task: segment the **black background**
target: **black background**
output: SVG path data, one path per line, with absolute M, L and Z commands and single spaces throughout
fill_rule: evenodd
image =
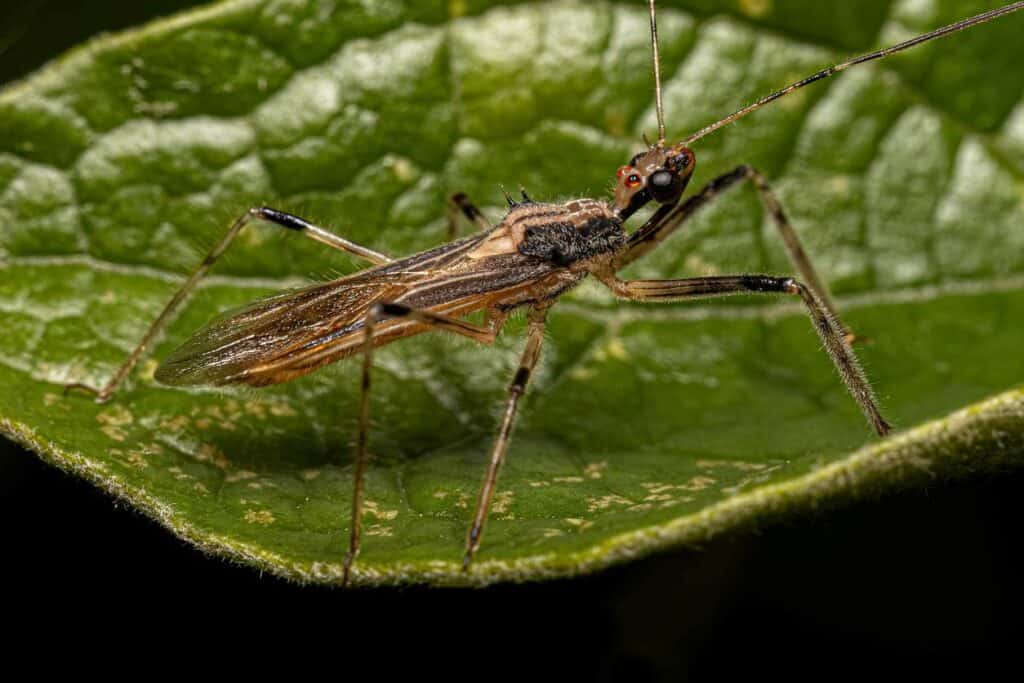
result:
M 19 653 L 14 643 L 42 645 L 59 662 L 66 643 L 99 641 L 110 647 L 90 655 L 108 666 L 139 650 L 164 653 L 167 661 L 198 663 L 214 656 L 224 665 L 288 656 L 325 666 L 332 677 L 354 678 L 367 663 L 377 673 L 411 665 L 423 675 L 435 667 L 455 677 L 489 678 L 515 670 L 546 677 L 560 672 L 575 680 L 695 680 L 774 673 L 791 678 L 880 677 L 981 671 L 1002 658 L 1014 658 L 1023 603 L 1018 553 L 1022 473 L 930 486 L 830 511 L 800 514 L 784 524 L 649 558 L 587 578 L 480 590 L 422 589 L 340 591 L 295 585 L 205 556 L 87 484 L 53 469 L 14 444 L 0 439 L 0 585 L 7 655 Z M 182 0 L 106 1 L 30 0 L 0 5 L 0 84 L 16 80 L 89 35 L 132 25 L 193 3 Z

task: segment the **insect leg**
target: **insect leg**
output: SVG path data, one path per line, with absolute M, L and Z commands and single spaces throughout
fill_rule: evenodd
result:
M 890 430 L 890 426 L 881 415 L 871 387 L 850 345 L 844 340 L 842 328 L 812 289 L 793 278 L 755 275 L 720 276 L 672 280 L 646 280 L 624 281 L 609 273 L 599 277 L 620 298 L 643 301 L 673 301 L 745 293 L 782 293 L 800 297 L 807 308 L 813 325 L 850 393 L 860 406 L 868 420 L 879 436 L 885 436 Z
M 839 317 L 828 291 L 809 258 L 776 195 L 762 173 L 749 165 L 742 165 L 711 180 L 700 191 L 675 206 L 667 205 L 662 207 L 639 229 L 630 236 L 628 249 L 616 262 L 617 271 L 655 248 L 684 222 L 723 192 L 741 181 L 748 180 L 754 184 L 765 207 L 783 240 L 789 258 L 799 276 L 815 293 L 829 312 L 838 321 Z M 844 326 L 844 334 L 848 342 L 853 340 L 854 335 Z
M 629 236 L 627 250 L 615 259 L 614 270 L 620 270 L 653 250 L 699 210 L 709 203 L 721 193 L 747 177 L 745 167 L 741 166 L 710 181 L 698 192 L 676 204 L 666 204 L 659 207 L 642 226 Z
M 507 312 L 488 310 L 486 326 L 480 326 L 455 318 L 395 303 L 379 303 L 372 306 L 365 320 L 363 358 L 356 458 L 351 516 L 349 549 L 344 560 L 342 585 L 348 585 L 350 577 L 351 568 L 359 553 L 361 542 L 361 521 L 364 492 L 364 476 L 368 460 L 369 400 L 371 384 L 371 372 L 374 349 L 374 334 L 378 324 L 389 319 L 411 319 L 436 329 L 455 333 L 485 344 L 492 344 L 508 317 Z
M 391 258 L 381 253 L 350 241 L 339 236 L 330 231 L 315 225 L 295 215 L 280 211 L 267 207 L 256 207 L 251 209 L 237 221 L 242 223 L 235 232 L 239 230 L 249 221 L 255 219 L 263 220 L 300 233 L 314 240 L 336 249 L 355 255 L 376 265 L 381 265 L 392 262 Z M 234 237 L 229 230 L 228 243 Z
M 507 453 L 512 429 L 520 398 L 524 393 L 531 373 L 540 356 L 546 322 L 547 307 L 531 309 L 528 336 L 518 369 L 508 389 L 508 395 L 499 432 L 492 449 L 490 461 L 481 487 L 472 523 L 468 532 L 463 560 L 463 571 L 467 571 L 474 555 L 480 547 L 484 525 L 488 515 L 495 490 L 499 473 Z
M 109 400 L 140 359 L 152 342 L 168 324 L 174 312 L 195 288 L 244 227 L 254 220 L 262 220 L 295 231 L 333 248 L 348 252 L 377 264 L 389 263 L 391 259 L 385 255 L 354 243 L 306 221 L 299 217 L 267 207 L 253 207 L 235 221 L 224 236 L 211 250 L 198 267 L 174 295 L 147 331 L 142 339 L 104 387 L 98 390 L 80 383 L 65 384 L 65 393 L 73 389 L 82 390 L 94 395 L 97 402 L 102 403 Z
M 492 227 L 482 213 L 462 191 L 449 196 L 447 217 L 448 223 L 448 236 L 449 242 L 457 237 L 459 216 L 461 215 L 476 225 L 482 231 L 487 231 Z

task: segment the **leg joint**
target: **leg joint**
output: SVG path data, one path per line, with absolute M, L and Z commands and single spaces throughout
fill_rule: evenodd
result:
M 751 180 L 759 187 L 767 187 L 767 182 L 763 173 L 754 166 L 747 164 L 743 164 L 737 170 L 742 169 L 744 177 Z
M 792 278 L 787 278 L 782 281 L 782 287 L 786 293 L 803 296 L 811 291 L 802 283 Z

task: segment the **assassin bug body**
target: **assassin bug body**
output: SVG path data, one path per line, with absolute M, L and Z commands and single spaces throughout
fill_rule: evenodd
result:
M 492 228 L 464 194 L 451 197 L 449 223 L 460 213 L 481 228 L 478 233 L 399 260 L 356 244 L 289 214 L 265 207 L 252 209 L 237 220 L 169 303 L 107 385 L 98 391 L 77 384 L 68 386 L 92 391 L 100 402 L 111 397 L 183 301 L 245 226 L 258 219 L 289 229 L 376 264 L 354 275 L 265 299 L 213 321 L 165 359 L 155 373 L 156 380 L 169 385 L 270 385 L 290 380 L 348 356 L 362 354 L 362 379 L 349 550 L 345 557 L 343 582 L 347 583 L 360 548 L 364 474 L 367 467 L 372 357 L 375 347 L 431 330 L 448 331 L 488 345 L 494 341 L 512 309 L 527 308 L 529 319 L 526 345 L 512 381 L 465 545 L 462 565 L 467 570 L 478 549 L 520 400 L 540 355 L 547 313 L 558 297 L 591 274 L 621 299 L 640 301 L 677 301 L 734 294 L 786 294 L 799 299 L 846 386 L 879 437 L 890 431 L 852 348 L 853 335 L 842 326 L 827 291 L 764 176 L 746 164 L 716 178 L 688 198 L 682 197 L 697 164 L 691 143 L 789 93 L 855 65 L 876 59 L 1024 8 L 1024 2 L 1016 2 L 890 47 L 835 65 L 773 93 L 704 128 L 675 145 L 666 144 L 654 2 L 649 0 L 658 125 L 658 140 L 618 170 L 613 200 L 576 199 L 561 203 L 536 203 L 523 192 L 521 202 L 508 197 L 509 212 Z M 616 273 L 657 246 L 693 214 L 723 192 L 746 179 L 753 183 L 781 237 L 798 278 L 750 274 L 663 280 L 621 280 Z M 628 233 L 623 224 L 651 201 L 659 205 L 641 227 Z M 484 325 L 471 324 L 463 317 L 482 310 L 486 316 Z

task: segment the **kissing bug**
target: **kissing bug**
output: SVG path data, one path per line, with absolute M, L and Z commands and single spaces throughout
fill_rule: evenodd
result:
M 478 550 L 519 405 L 541 352 L 547 315 L 559 296 L 592 275 L 618 298 L 635 301 L 678 301 L 736 294 L 784 294 L 799 298 L 844 384 L 880 438 L 890 431 L 853 350 L 854 335 L 843 325 L 828 292 L 764 175 L 746 164 L 717 177 L 693 195 L 683 196 L 695 169 L 696 156 L 691 146 L 703 137 L 799 89 L 861 63 L 872 61 L 1024 8 L 1022 1 L 966 19 L 898 44 L 833 65 L 762 98 L 672 145 L 666 140 L 654 0 L 649 0 L 658 138 L 616 172 L 612 200 L 579 198 L 560 203 L 536 202 L 523 191 L 518 199 L 507 195 L 508 213 L 493 227 L 465 195 L 456 193 L 450 200 L 449 226 L 461 215 L 481 228 L 477 233 L 399 260 L 349 241 L 302 218 L 267 207 L 253 208 L 240 216 L 173 297 L 111 380 L 99 391 L 75 383 L 67 387 L 91 391 L 100 403 L 110 399 L 172 316 L 246 225 L 264 220 L 370 262 L 374 267 L 342 278 L 264 299 L 214 320 L 167 357 L 154 373 L 157 381 L 170 385 L 244 385 L 258 387 L 285 382 L 352 355 L 362 354 L 361 384 L 349 548 L 344 560 L 344 584 L 360 551 L 364 480 L 367 465 L 372 364 L 375 348 L 428 331 L 447 331 L 487 345 L 494 341 L 512 311 L 525 308 L 529 317 L 526 345 L 513 378 L 465 543 L 462 567 L 467 571 Z M 616 273 L 655 248 L 699 210 L 741 180 L 752 182 L 782 239 L 798 278 L 756 274 L 724 275 L 665 280 L 622 280 Z M 652 201 L 657 207 L 638 229 L 627 233 L 624 223 Z M 483 325 L 466 321 L 466 315 L 481 312 L 486 316 Z

